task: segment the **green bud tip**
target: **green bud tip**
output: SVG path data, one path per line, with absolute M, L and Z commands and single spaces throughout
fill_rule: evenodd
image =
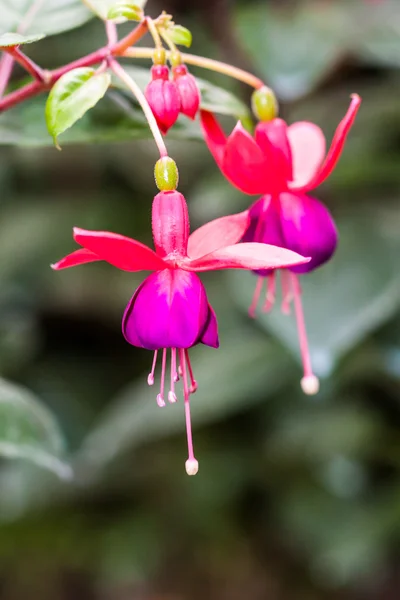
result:
M 278 116 L 279 108 L 275 94 L 269 87 L 263 86 L 253 92 L 251 100 L 252 108 L 253 112 L 257 119 L 264 121 L 270 121 Z
M 166 61 L 166 53 L 164 48 L 160 47 L 155 49 L 153 55 L 153 64 L 156 65 L 164 65 Z
M 177 189 L 179 178 L 179 174 L 177 166 L 174 160 L 167 156 L 162 158 L 161 158 L 156 162 L 154 171 L 155 181 L 157 186 L 160 191 L 172 191 Z

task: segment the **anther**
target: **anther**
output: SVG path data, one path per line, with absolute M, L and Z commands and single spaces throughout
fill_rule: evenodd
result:
M 319 379 L 314 375 L 309 375 L 302 378 L 300 383 L 302 389 L 305 394 L 310 395 L 314 395 L 318 393 L 319 389 Z
M 191 476 L 197 474 L 199 468 L 199 464 L 197 460 L 195 459 L 188 459 L 185 464 L 186 473 Z

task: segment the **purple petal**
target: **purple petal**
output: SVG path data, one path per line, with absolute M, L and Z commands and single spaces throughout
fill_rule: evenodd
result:
M 209 310 L 206 325 L 204 331 L 201 336 L 200 342 L 211 347 L 215 348 L 219 348 L 218 325 L 216 315 L 213 309 L 209 303 L 208 308 Z
M 298 273 L 306 273 L 321 265 L 331 258 L 336 248 L 338 236 L 335 224 L 329 210 L 318 200 L 306 195 L 291 193 L 282 193 L 280 196 L 281 224 L 285 247 L 305 256 L 310 256 L 311 260 L 309 263 L 290 268 L 291 271 Z
M 284 241 L 282 232 L 279 208 L 279 201 L 278 197 L 274 197 L 267 195 L 262 197 L 253 204 L 249 211 L 250 217 L 250 225 L 241 241 L 246 242 L 255 242 L 264 243 L 280 247 L 287 247 Z M 266 276 L 270 274 L 271 270 L 262 269 L 253 272 L 261 276 Z
M 204 286 L 196 274 L 178 269 L 165 269 L 149 276 L 139 288 L 128 305 L 123 318 L 123 333 L 128 342 L 152 350 L 163 348 L 189 348 L 199 342 L 201 334 L 206 326 L 209 313 L 207 297 Z

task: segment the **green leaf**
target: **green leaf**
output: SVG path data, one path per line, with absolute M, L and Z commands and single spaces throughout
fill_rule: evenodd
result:
M 52 471 L 62 478 L 67 479 L 71 478 L 72 474 L 70 466 L 63 462 L 62 458 L 64 448 L 61 434 L 53 417 L 39 400 L 28 390 L 0 378 L 0 456 L 7 458 L 13 458 L 27 460 Z
M 17 46 L 25 44 L 29 44 L 40 40 L 44 38 L 46 34 L 39 34 L 28 36 L 23 36 L 17 33 L 5 33 L 0 36 L 0 47 L 8 47 Z
M 141 7 L 136 4 L 134 4 L 128 0 L 122 0 L 110 9 L 107 15 L 107 19 L 112 20 L 116 20 L 119 24 L 127 20 L 140 21 L 143 17 L 143 11 Z
M 142 9 L 145 7 L 147 0 L 135 0 L 135 2 L 130 3 L 123 0 L 83 0 L 84 3 L 95 13 L 104 20 L 111 19 L 110 13 L 113 9 L 118 10 L 118 6 L 126 4 L 127 5 L 133 6 L 136 8 Z M 125 15 L 118 15 L 121 16 L 127 16 Z
M 177 45 L 181 45 L 186 47 L 190 47 L 192 43 L 192 35 L 190 31 L 186 28 L 180 25 L 175 25 L 167 30 L 168 38 Z
M 63 143 L 93 143 L 123 141 L 138 139 L 151 139 L 151 133 L 141 109 L 121 82 L 116 77 L 112 84 L 120 89 L 110 90 L 103 100 L 83 116 L 74 126 L 63 134 Z M 44 97 L 40 96 L 20 105 L 0 115 L 0 145 L 35 146 L 50 146 L 52 142 L 48 134 L 44 117 Z M 197 79 L 202 95 L 202 108 L 240 118 L 244 124 L 250 119 L 248 107 L 232 94 L 203 80 Z M 199 124 L 181 116 L 167 136 L 172 139 L 203 140 Z M 141 68 L 126 67 L 127 71 L 136 81 L 143 90 L 149 81 L 149 70 Z
M 338 360 L 366 336 L 393 315 L 400 305 L 400 274 L 398 268 L 399 246 L 395 231 L 400 224 L 398 214 L 379 212 L 372 214 L 365 212 L 337 219 L 340 238 L 337 252 L 331 261 L 317 270 L 302 277 L 303 302 L 312 361 L 317 374 L 327 377 L 333 370 Z M 271 315 L 259 311 L 256 322 L 268 332 L 272 332 L 299 358 L 297 331 L 295 319 L 281 314 L 278 301 Z M 255 278 L 251 273 L 232 273 L 231 278 L 232 288 L 239 304 L 246 313 L 254 290 Z
M 96 70 L 89 68 L 78 68 L 67 73 L 58 80 L 50 92 L 46 105 L 46 121 L 48 130 L 58 148 L 57 137 L 73 125 L 78 120 L 104 96 L 111 82 L 111 76 L 107 73 L 96 74 Z
M 287 101 L 296 99 L 308 93 L 328 74 L 332 71 L 348 50 L 353 33 L 349 21 L 346 7 L 338 2 L 322 3 L 318 0 L 314 0 L 304 3 L 299 3 L 294 6 L 286 7 L 276 3 L 247 4 L 238 11 L 236 20 L 237 28 L 242 40 L 259 71 L 278 96 Z
M 78 27 L 92 18 L 93 14 L 84 5 L 80 0 L 27 0 L 0 0 L 0 12 L 1 16 L 0 31 L 4 32 L 13 31 L 18 31 L 23 34 L 32 35 L 42 33 L 49 35 L 55 34 Z

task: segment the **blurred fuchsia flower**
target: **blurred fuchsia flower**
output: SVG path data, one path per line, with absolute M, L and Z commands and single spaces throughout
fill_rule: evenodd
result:
M 169 68 L 165 65 L 154 65 L 151 69 L 151 75 L 152 79 L 146 88 L 145 92 L 146 98 L 151 108 L 161 131 L 165 134 L 176 121 L 179 115 L 181 104 L 180 95 L 176 81 L 169 81 Z
M 324 134 L 318 126 L 309 122 L 297 122 L 289 126 L 281 119 L 275 118 L 257 123 L 254 137 L 238 122 L 232 133 L 227 137 L 211 112 L 201 111 L 201 119 L 206 142 L 222 172 L 232 184 L 247 194 L 264 194 L 249 209 L 250 223 L 242 240 L 271 244 L 292 250 L 311 259 L 308 263 L 294 266 L 282 272 L 283 313 L 290 312 L 290 300 L 294 300 L 304 372 L 302 387 L 305 392 L 312 394 L 318 391 L 318 380 L 312 372 L 301 300 L 301 288 L 296 274 L 307 273 L 330 259 L 337 245 L 337 231 L 333 220 L 327 208 L 320 202 L 307 194 L 323 182 L 333 170 L 341 153 L 348 133 L 353 123 L 361 101 L 358 95 L 353 95 L 348 112 L 337 128 L 330 148 L 327 154 Z M 275 270 L 257 270 L 259 277 L 249 313 L 254 316 L 264 282 L 267 277 L 266 301 L 263 308 L 266 312 L 272 307 L 275 297 Z
M 185 198 L 177 191 L 160 192 L 154 199 L 152 210 L 152 226 L 155 251 L 135 240 L 115 233 L 74 229 L 74 240 L 83 247 L 51 266 L 57 270 L 103 259 L 119 269 L 132 272 L 143 270 L 154 270 L 137 289 L 128 304 L 123 317 L 122 328 L 126 340 L 132 345 L 154 351 L 153 365 L 148 378 L 149 385 L 153 385 L 158 352 L 162 350 L 160 391 L 156 399 L 160 407 L 165 406 L 164 394 L 167 356 L 167 349 L 171 349 L 169 402 L 176 402 L 175 385 L 181 375 L 183 382 L 188 448 L 187 474 L 195 474 L 199 468 L 193 452 L 190 415 L 189 397 L 197 388 L 187 350 L 199 342 L 217 349 L 219 344 L 217 320 L 214 312 L 208 301 L 206 291 L 196 272 L 231 268 L 248 269 L 267 269 L 292 266 L 304 263 L 309 260 L 289 250 L 258 243 L 237 244 L 249 225 L 249 211 L 217 219 L 201 227 L 189 236 L 189 220 Z

